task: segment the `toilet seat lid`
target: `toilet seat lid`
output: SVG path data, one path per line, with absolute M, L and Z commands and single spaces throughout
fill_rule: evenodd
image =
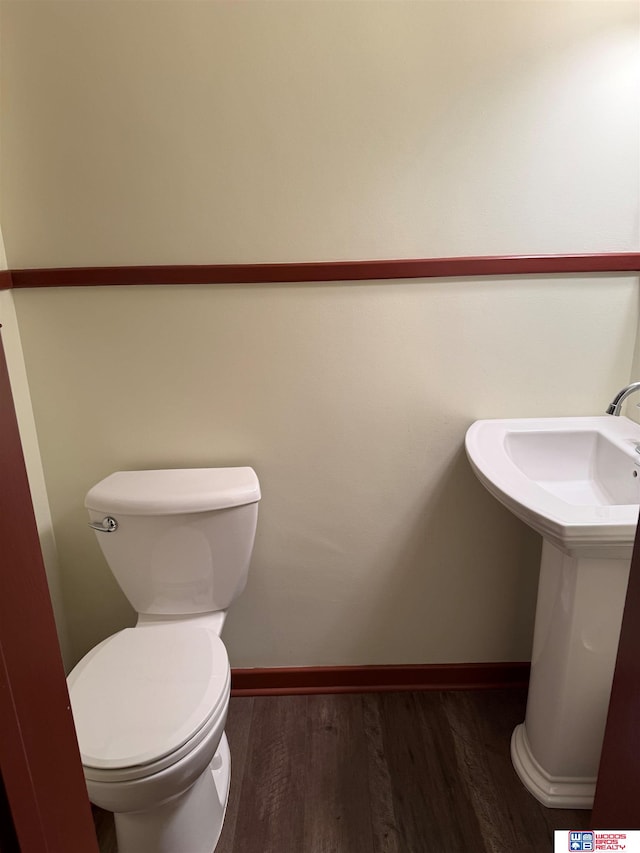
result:
M 103 769 L 125 768 L 152 763 L 176 751 L 197 733 L 209 719 L 225 706 L 229 693 L 229 662 L 224 644 L 214 632 L 202 627 L 168 626 L 148 626 L 124 630 L 106 639 L 83 658 L 68 676 L 68 683 L 72 708 L 83 765 Z

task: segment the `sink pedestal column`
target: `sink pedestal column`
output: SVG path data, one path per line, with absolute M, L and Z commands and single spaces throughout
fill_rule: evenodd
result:
M 512 762 L 523 784 L 544 806 L 560 808 L 592 808 L 615 662 L 631 560 L 569 556 L 545 540 L 543 545 L 534 636 L 531 673 L 525 722 L 514 729 L 511 744 Z

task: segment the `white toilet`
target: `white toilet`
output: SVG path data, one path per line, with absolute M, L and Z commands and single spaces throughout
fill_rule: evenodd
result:
M 220 638 L 228 607 L 244 589 L 254 542 L 260 488 L 256 473 L 249 467 L 116 472 L 89 490 L 85 503 L 102 550 L 117 581 L 138 614 L 137 626 L 120 631 L 93 648 L 67 677 L 72 708 L 90 801 L 114 813 L 119 853 L 213 853 L 222 828 L 230 783 L 230 754 L 224 730 L 230 695 L 230 669 L 226 650 Z

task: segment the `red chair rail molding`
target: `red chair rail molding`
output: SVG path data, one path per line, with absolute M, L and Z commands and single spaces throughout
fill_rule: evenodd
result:
M 311 262 L 297 263 L 79 267 L 36 269 L 19 269 L 0 272 L 0 289 L 75 286 L 158 285 L 230 284 L 310 282 L 436 278 L 557 274 L 640 272 L 640 252 L 618 253 L 486 256 L 447 258 Z

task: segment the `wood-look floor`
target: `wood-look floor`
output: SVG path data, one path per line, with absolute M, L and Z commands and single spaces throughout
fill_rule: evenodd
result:
M 232 698 L 227 727 L 232 757 L 232 783 L 225 825 L 215 853 L 552 853 L 554 829 L 588 829 L 590 812 L 545 809 L 526 792 L 512 769 L 509 748 L 511 731 L 524 717 L 526 692 L 514 689 L 501 690 Z M 107 813 L 96 813 L 101 853 L 116 853 L 112 822 Z

